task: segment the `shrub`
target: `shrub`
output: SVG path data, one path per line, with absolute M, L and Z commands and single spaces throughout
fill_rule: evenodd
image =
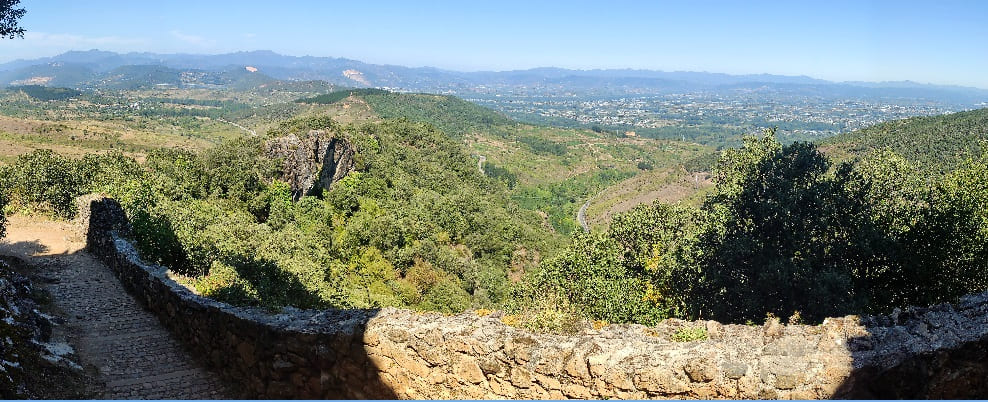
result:
M 628 269 L 625 263 L 624 251 L 618 242 L 604 234 L 576 234 L 572 245 L 557 256 L 546 261 L 536 279 L 535 291 L 544 295 L 557 294 L 589 318 L 611 322 L 634 322 L 651 323 L 667 317 L 663 307 L 645 297 L 645 282 L 640 274 Z
M 674 332 L 671 337 L 671 340 L 675 342 L 688 342 L 704 340 L 708 339 L 708 333 L 704 327 L 681 327 Z
M 32 207 L 44 213 L 49 213 L 58 218 L 68 219 L 74 216 L 76 207 L 73 199 L 82 193 L 84 180 L 79 168 L 79 164 L 46 149 L 41 149 L 20 156 L 13 166 L 11 173 L 10 192 L 11 200 L 21 207 Z

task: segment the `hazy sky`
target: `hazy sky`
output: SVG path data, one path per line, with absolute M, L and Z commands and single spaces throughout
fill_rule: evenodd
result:
M 800 75 L 839 81 L 850 80 L 878 81 L 895 80 L 988 87 L 988 1 L 784 1 L 562 1 L 516 0 L 404 1 L 230 1 L 208 0 L 186 1 L 95 1 L 21 0 L 27 12 L 21 24 L 28 32 L 25 39 L 0 40 L 0 62 L 53 55 L 69 50 L 89 50 L 213 53 L 263 49 L 285 54 L 343 57 L 374 63 L 437 67 L 456 70 L 502 70 L 549 66 L 572 68 L 622 68 Z

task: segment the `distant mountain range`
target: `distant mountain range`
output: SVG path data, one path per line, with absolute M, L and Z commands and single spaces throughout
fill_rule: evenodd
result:
M 932 85 L 909 82 L 834 82 L 803 76 L 788 76 L 765 74 L 745 75 L 699 72 L 671 72 L 623 69 L 595 70 L 573 70 L 557 68 L 540 68 L 511 71 L 460 72 L 428 67 L 411 67 L 371 64 L 344 58 L 281 55 L 270 51 L 255 51 L 213 55 L 134 53 L 123 54 L 105 51 L 69 51 L 53 57 L 8 62 L 0 65 L 0 86 L 31 84 L 77 88 L 121 88 L 167 86 L 215 86 L 236 88 L 271 79 L 294 81 L 321 81 L 338 86 L 386 88 L 396 90 L 458 94 L 499 94 L 552 95 L 574 93 L 591 96 L 638 95 L 704 91 L 769 90 L 825 97 L 885 97 L 927 99 L 962 104 L 975 104 L 988 101 L 988 90 L 965 87 Z

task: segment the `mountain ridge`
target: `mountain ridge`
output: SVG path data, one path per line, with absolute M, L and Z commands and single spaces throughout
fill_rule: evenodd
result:
M 58 55 L 28 60 L 20 59 L 0 64 L 0 78 L 4 78 L 13 71 L 54 63 L 80 65 L 99 73 L 126 65 L 158 65 L 179 69 L 226 70 L 235 67 L 252 66 L 277 79 L 294 80 L 321 80 L 340 85 L 353 85 L 357 83 L 341 73 L 346 70 L 359 70 L 373 87 L 387 87 L 405 90 L 439 92 L 445 91 L 461 92 L 467 87 L 487 84 L 498 85 L 565 85 L 579 87 L 579 82 L 591 77 L 596 85 L 638 85 L 649 89 L 660 90 L 667 86 L 673 89 L 714 87 L 761 83 L 779 85 L 840 86 L 873 89 L 906 89 L 953 92 L 981 98 L 988 97 L 988 89 L 949 85 L 926 84 L 909 81 L 881 82 L 847 81 L 841 82 L 825 80 L 802 75 L 750 74 L 738 75 L 714 72 L 648 70 L 644 69 L 570 69 L 555 67 L 539 67 L 519 70 L 487 71 L 457 71 L 427 66 L 415 67 L 387 64 L 374 64 L 347 58 L 315 56 L 295 56 L 283 55 L 270 50 L 243 51 L 220 54 L 196 54 L 178 53 L 170 54 L 143 52 L 119 53 L 94 49 L 86 51 L 70 51 Z M 0 81 L 0 85 L 10 84 Z

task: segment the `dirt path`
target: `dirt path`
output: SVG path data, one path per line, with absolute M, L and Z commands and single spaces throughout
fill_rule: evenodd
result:
M 83 363 L 94 365 L 105 388 L 102 399 L 219 399 L 231 395 L 218 378 L 195 363 L 152 314 L 146 311 L 126 292 L 110 270 L 84 250 L 84 238 L 72 224 L 15 216 L 8 221 L 6 237 L 0 245 L 0 254 L 17 256 L 28 262 L 51 295 L 54 303 L 65 315 L 66 324 L 56 329 L 73 346 Z

